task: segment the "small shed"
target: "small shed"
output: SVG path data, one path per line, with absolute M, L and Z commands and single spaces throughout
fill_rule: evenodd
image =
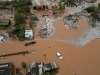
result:
M 8 19 L 0 19 L 0 26 L 6 26 L 6 27 L 10 25 L 10 20 Z
M 28 38 L 32 39 L 33 37 L 33 30 L 27 30 L 26 28 L 25 33 L 25 37 Z

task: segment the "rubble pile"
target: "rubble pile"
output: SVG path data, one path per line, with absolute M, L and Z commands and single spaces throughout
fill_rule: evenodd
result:
M 69 29 L 77 29 L 79 26 L 76 24 L 74 23 L 78 22 L 78 18 L 72 15 L 68 15 L 70 16 L 65 16 L 63 20 L 64 21 L 64 25 Z
M 53 25 L 54 20 L 51 18 L 46 17 L 44 18 L 46 22 L 46 25 L 42 26 L 40 29 L 39 34 L 41 38 L 46 37 L 53 35 L 55 31 L 55 27 Z
M 46 24 L 45 26 L 44 26 L 41 28 L 39 34 L 40 32 L 40 37 L 42 38 L 45 37 L 49 37 L 47 36 L 51 34 L 51 28 L 50 30 Z
M 91 6 L 95 6 L 94 5 L 93 3 L 89 3 L 86 2 L 84 3 L 81 5 L 76 7 L 78 8 L 72 8 L 68 13 L 72 15 L 78 12 L 80 12 L 85 9 Z
M 1 33 L 0 34 L 0 42 L 5 42 L 9 37 L 9 36 L 5 34 L 5 35 Z
M 91 27 L 99 26 L 100 25 L 100 22 L 96 20 L 94 20 L 92 17 L 90 17 L 90 13 L 88 13 L 85 9 L 92 6 L 95 6 L 97 7 L 97 5 L 93 3 L 87 3 L 87 2 L 85 2 L 82 4 L 83 5 L 77 6 L 77 8 L 73 8 L 68 12 L 69 13 L 69 15 L 73 15 L 74 16 L 74 19 L 72 19 L 72 16 L 65 16 L 65 18 L 64 18 L 64 24 L 65 24 L 65 26 L 67 26 L 68 29 L 70 27 L 71 29 L 74 29 L 78 27 L 75 25 L 75 22 L 77 22 L 79 19 L 82 19 L 85 20 Z M 69 26 L 69 27 L 68 26 Z

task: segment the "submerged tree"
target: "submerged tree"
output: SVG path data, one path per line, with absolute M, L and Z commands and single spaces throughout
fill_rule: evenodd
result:
M 18 72 L 17 75 L 23 75 L 22 72 Z
M 21 64 L 23 69 L 24 67 L 24 70 L 27 66 L 25 62 L 22 62 Z
M 17 26 L 16 24 L 17 35 L 20 41 L 24 41 L 25 39 L 25 31 L 24 24 L 18 24 Z
M 53 75 L 48 72 L 41 74 L 44 75 Z

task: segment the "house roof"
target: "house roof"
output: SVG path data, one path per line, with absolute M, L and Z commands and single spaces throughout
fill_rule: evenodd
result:
M 43 73 L 42 66 L 43 68 L 43 63 L 41 62 L 39 63 L 33 63 L 33 68 L 31 69 L 30 67 L 31 71 L 31 75 L 33 74 L 36 75 L 41 75 Z M 32 65 L 29 66 L 32 67 Z
M 0 64 L 0 75 L 12 75 L 13 65 L 13 63 L 2 63 L 4 64 Z
M 50 63 L 52 68 L 52 69 L 57 68 L 56 64 L 57 63 L 54 62 Z
M 0 25 L 9 25 L 10 20 L 8 19 L 0 19 Z
M 31 30 L 25 30 L 25 37 L 28 38 L 33 38 L 33 31 Z
M 50 63 L 46 64 L 43 66 L 43 71 L 46 72 L 44 71 L 49 71 L 53 68 L 52 67 Z
M 48 1 L 46 0 L 32 0 L 32 3 L 33 7 L 36 6 L 47 5 L 48 5 Z
M 41 61 L 38 66 L 39 70 L 39 75 L 41 75 L 43 72 L 43 68 L 42 70 L 43 66 L 43 63 Z
M 30 74 L 28 75 L 33 75 L 31 74 L 36 75 L 40 75 L 44 72 L 50 71 L 51 70 L 57 68 L 56 63 L 54 62 L 46 64 L 42 63 L 43 62 L 37 63 L 33 62 L 33 65 L 32 62 L 30 66 L 29 64 L 30 70 Z

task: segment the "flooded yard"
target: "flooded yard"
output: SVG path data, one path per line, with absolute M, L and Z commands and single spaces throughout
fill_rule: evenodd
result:
M 27 65 L 31 62 L 36 61 L 34 62 L 39 62 L 41 61 L 45 63 L 54 62 L 56 62 L 58 67 L 60 67 L 60 70 L 58 74 L 57 75 L 65 74 L 74 75 L 75 72 L 78 75 L 85 75 L 83 74 L 88 75 L 88 74 L 91 75 L 95 75 L 93 74 L 99 75 L 100 73 L 99 74 L 99 69 L 100 67 L 98 65 L 100 62 L 98 57 L 100 56 L 99 54 L 100 50 L 99 51 L 100 47 L 99 44 L 100 40 L 95 40 L 89 43 L 83 47 L 79 48 L 76 48 L 72 45 L 66 43 L 54 41 L 52 40 L 50 41 L 46 40 L 42 41 L 44 40 L 38 40 L 36 44 L 29 46 L 25 47 L 23 44 L 25 43 L 1 43 L 0 46 L 0 54 L 5 53 L 5 54 L 7 53 L 11 53 L 20 51 L 31 50 L 37 50 L 37 52 L 33 54 L 29 54 L 24 56 L 22 55 L 18 55 L 6 57 L 5 59 L 0 59 L 0 63 L 3 63 L 7 61 L 9 62 L 13 62 L 15 67 L 19 67 L 21 66 L 21 62 L 24 61 L 28 64 Z M 60 52 L 63 56 L 63 58 L 62 59 L 58 59 L 58 58 L 55 53 L 57 52 Z M 43 56 L 43 54 L 46 54 L 46 57 Z M 46 60 L 47 59 L 49 60 Z
M 57 29 L 55 33 L 56 34 L 50 37 L 52 38 L 65 39 L 65 40 L 72 39 L 78 39 L 79 37 L 82 33 L 83 32 L 91 27 L 83 20 L 81 19 L 76 23 L 80 26 L 79 27 L 77 30 L 73 30 L 67 29 L 66 25 L 65 27 L 63 21 L 61 20 L 57 20 L 59 21 L 54 22 L 54 25 Z

